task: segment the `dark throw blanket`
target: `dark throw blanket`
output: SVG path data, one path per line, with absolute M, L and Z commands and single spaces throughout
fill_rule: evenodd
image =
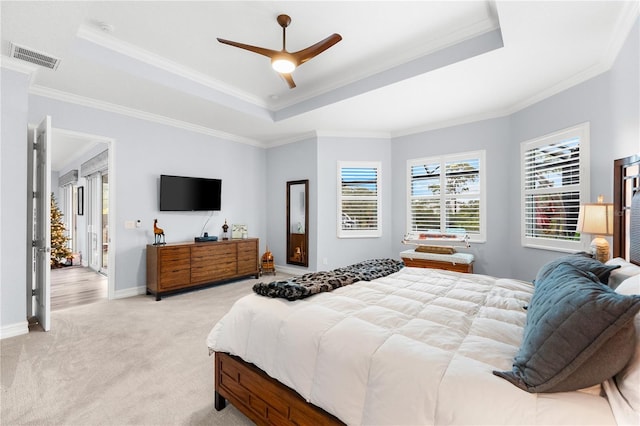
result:
M 292 277 L 287 280 L 274 281 L 269 283 L 258 283 L 253 286 L 253 291 L 260 295 L 275 298 L 284 298 L 288 300 L 296 300 L 305 298 L 321 292 L 326 292 L 359 281 L 370 281 L 399 271 L 404 265 L 401 261 L 390 259 L 373 259 L 329 271 L 321 271 Z

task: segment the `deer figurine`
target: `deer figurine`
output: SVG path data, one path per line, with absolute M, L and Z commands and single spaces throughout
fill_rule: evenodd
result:
M 157 219 L 154 219 L 154 236 L 155 240 L 154 244 L 156 245 L 161 244 L 166 244 L 164 230 L 161 228 L 157 226 Z

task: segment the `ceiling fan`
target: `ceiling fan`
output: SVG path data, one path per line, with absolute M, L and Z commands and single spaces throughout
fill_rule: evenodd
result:
M 245 44 L 219 38 L 216 39 L 221 43 L 244 49 L 253 52 L 269 57 L 271 61 L 273 69 L 280 74 L 292 89 L 296 86 L 291 75 L 295 68 L 308 61 L 342 40 L 341 36 L 335 33 L 315 44 L 296 52 L 288 52 L 286 49 L 286 28 L 291 23 L 291 19 L 287 14 L 282 14 L 277 17 L 278 24 L 282 27 L 283 33 L 283 47 L 281 51 L 274 50 Z

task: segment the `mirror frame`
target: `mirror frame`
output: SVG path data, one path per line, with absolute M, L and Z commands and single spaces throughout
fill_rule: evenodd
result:
M 309 245 L 309 209 L 308 205 L 309 199 L 309 180 L 287 181 L 286 208 L 286 232 L 287 236 L 286 253 L 286 263 L 296 265 L 308 267 L 308 263 L 309 255 L 308 251 Z M 292 217 L 291 212 L 292 205 L 291 194 L 292 186 L 304 185 L 304 195 L 303 199 L 304 205 L 304 233 L 302 234 L 291 232 L 291 222 Z M 302 244 L 300 255 L 296 260 L 294 250 Z

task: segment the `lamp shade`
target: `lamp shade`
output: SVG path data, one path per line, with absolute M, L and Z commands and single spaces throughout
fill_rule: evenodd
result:
M 577 228 L 578 231 L 584 233 L 600 235 L 613 235 L 613 204 L 607 203 L 595 203 L 591 204 L 584 204 L 580 206 Z

